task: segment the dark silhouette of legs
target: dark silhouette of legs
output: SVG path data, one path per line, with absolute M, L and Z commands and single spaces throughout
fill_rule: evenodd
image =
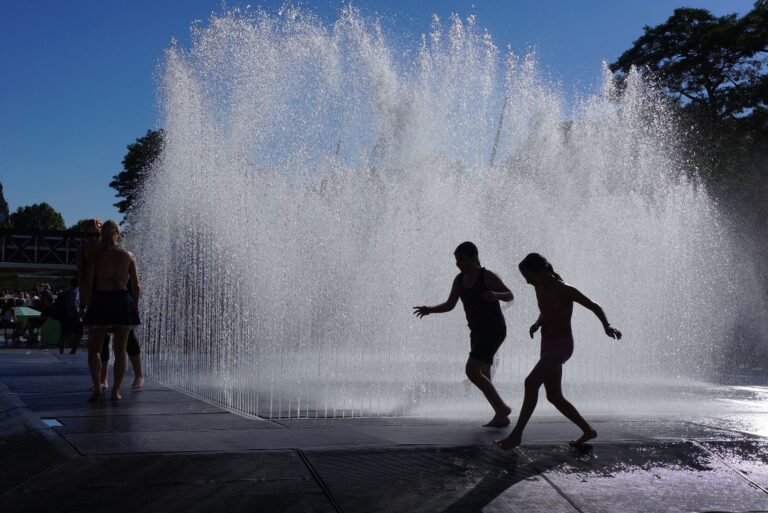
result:
M 578 446 L 596 437 L 597 433 L 572 404 L 564 398 L 561 387 L 562 377 L 562 364 L 557 357 L 545 356 L 540 359 L 525 381 L 525 393 L 522 408 L 516 425 L 508 437 L 497 442 L 500 447 L 506 449 L 512 449 L 520 445 L 523 431 L 537 405 L 539 388 L 544 384 L 548 400 L 566 417 L 582 429 L 583 435 L 578 439 L 569 443 L 573 446 Z
M 102 365 L 101 358 L 101 354 L 102 346 L 106 332 L 106 328 L 102 327 L 92 327 L 89 329 L 88 344 L 88 358 L 89 368 L 93 383 L 92 394 L 88 400 L 90 402 L 95 402 L 101 395 L 101 369 Z
M 581 415 L 573 405 L 563 396 L 561 388 L 562 374 L 562 365 L 548 380 L 544 382 L 547 399 L 567 418 L 583 430 L 583 435 L 577 440 L 571 442 L 571 445 L 579 445 L 597 436 L 596 432 L 592 427 Z
M 128 339 L 128 335 L 130 328 L 124 327 L 115 327 L 113 333 L 113 350 L 115 359 L 113 385 L 111 397 L 112 400 L 121 400 L 120 387 L 126 370 L 127 358 L 126 348 Z
M 503 427 L 509 425 L 510 422 L 508 417 L 512 410 L 501 399 L 490 378 L 490 365 L 480 360 L 470 357 L 467 362 L 466 367 L 466 374 L 469 380 L 482 391 L 488 401 L 494 410 L 495 414 L 493 419 L 484 426 L 486 427 Z
M 536 407 L 538 400 L 538 393 L 539 389 L 547 380 L 556 375 L 561 376 L 562 365 L 558 359 L 550 357 L 542 357 L 525 380 L 524 385 L 524 398 L 520 413 L 516 424 L 509 436 L 502 440 L 496 442 L 501 448 L 508 449 L 512 449 L 520 445 L 523 431 Z

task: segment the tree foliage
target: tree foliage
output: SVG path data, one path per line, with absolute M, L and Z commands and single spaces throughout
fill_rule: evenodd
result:
M 764 116 L 768 104 L 766 70 L 768 61 L 768 2 L 761 0 L 756 3 L 752 11 L 740 18 L 735 14 L 718 17 L 703 9 L 678 8 L 667 21 L 655 27 L 644 26 L 644 34 L 610 67 L 619 76 L 625 75 L 632 66 L 642 67 L 655 76 L 670 98 L 681 106 L 715 119 L 741 118 L 756 115 Z
M 15 212 L 10 215 L 10 222 L 11 228 L 22 230 L 32 230 L 36 231 L 43 230 L 52 230 L 61 231 L 65 230 L 65 223 L 62 215 L 55 210 L 48 204 L 44 202 L 43 203 L 35 204 L 18 208 Z
M 84 226 L 87 221 L 90 221 L 90 219 L 81 219 L 67 229 L 67 231 L 75 233 L 82 233 L 84 230 Z
M 146 178 L 151 171 L 152 165 L 160 154 L 163 147 L 164 131 L 160 130 L 148 130 L 146 134 L 135 142 L 127 146 L 127 152 L 122 161 L 123 170 L 114 176 L 109 185 L 116 190 L 116 197 L 123 198 L 113 205 L 118 208 L 120 213 L 128 214 L 133 207 L 137 196 Z

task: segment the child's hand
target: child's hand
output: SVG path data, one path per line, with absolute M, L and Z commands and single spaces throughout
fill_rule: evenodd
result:
M 414 308 L 414 312 L 413 312 L 417 317 L 421 318 L 430 314 L 430 308 L 427 306 L 420 306 L 416 307 L 412 307 Z
M 533 340 L 534 335 L 539 328 L 540 326 L 541 325 L 537 322 L 532 325 L 531 326 L 529 329 L 530 338 L 532 338 Z
M 490 290 L 487 290 L 481 295 L 481 299 L 486 302 L 491 302 L 497 300 L 497 297 L 495 292 Z
M 621 332 L 617 329 L 609 325 L 605 327 L 605 331 L 606 335 L 617 340 L 621 340 L 622 336 Z

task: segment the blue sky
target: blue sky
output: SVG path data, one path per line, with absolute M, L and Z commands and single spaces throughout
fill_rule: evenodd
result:
M 0 182 L 12 212 L 19 206 L 45 201 L 62 213 L 68 225 L 84 217 L 118 218 L 113 190 L 107 186 L 112 176 L 120 171 L 126 145 L 158 125 L 154 69 L 173 36 L 184 46 L 189 46 L 189 24 L 221 10 L 220 0 L 91 0 L 1 0 L 0 25 Z M 703 7 L 718 15 L 734 12 L 742 14 L 752 9 L 753 0 L 651 0 L 644 2 L 605 0 L 470 1 L 362 0 L 354 3 L 366 15 L 381 15 L 388 31 L 416 41 L 420 33 L 428 31 L 432 12 L 444 18 L 454 11 L 463 17 L 476 13 L 479 25 L 488 28 L 497 44 L 520 52 L 531 46 L 536 48 L 542 67 L 554 79 L 562 82 L 565 91 L 588 91 L 598 82 L 602 60 L 613 61 L 641 35 L 643 26 L 662 23 L 677 6 Z M 323 0 L 295 3 L 331 22 L 342 2 Z M 285 1 L 249 3 L 275 13 Z M 229 6 L 247 4 L 230 0 Z

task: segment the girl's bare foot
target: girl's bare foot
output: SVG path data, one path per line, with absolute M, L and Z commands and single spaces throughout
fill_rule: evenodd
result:
M 93 390 L 91 395 L 87 400 L 87 402 L 92 403 L 94 403 L 98 401 L 101 397 L 101 391 L 97 391 Z
M 118 390 L 117 392 L 114 389 L 111 395 L 111 400 L 114 401 L 118 401 L 122 399 L 122 397 Z
M 494 442 L 499 448 L 506 450 L 511 450 L 517 448 L 521 443 L 521 435 L 517 434 L 513 431 L 509 436 L 502 440 L 498 440 Z
M 485 427 L 493 427 L 491 428 L 505 427 L 510 424 L 509 416 L 511 413 L 511 409 L 506 406 L 502 412 L 497 412 L 493 418 L 487 423 L 482 426 Z
M 576 440 L 569 442 L 570 447 L 577 447 L 582 445 L 588 441 L 593 439 L 597 437 L 597 432 L 593 429 L 588 430 L 584 432 L 581 437 Z
M 108 389 L 108 382 L 105 381 L 101 383 L 101 390 L 103 391 L 107 391 Z
M 136 376 L 132 385 L 131 386 L 131 390 L 133 391 L 137 391 L 141 390 L 143 386 L 144 380 L 143 376 Z

